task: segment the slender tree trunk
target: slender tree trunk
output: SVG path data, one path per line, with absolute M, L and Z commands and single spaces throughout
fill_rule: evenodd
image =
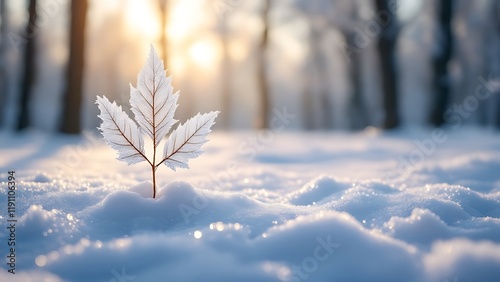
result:
M 381 38 L 379 45 L 379 49 L 381 61 L 382 69 L 382 80 L 384 96 L 383 106 L 384 104 L 385 117 L 383 127 L 387 129 L 395 128 L 399 125 L 398 104 L 398 100 L 396 80 L 396 72 L 394 64 L 394 42 L 391 41 L 393 40 Z
M 498 130 L 500 130 L 500 91 L 496 89 L 495 94 L 497 95 L 494 95 L 494 101 L 496 104 L 494 115 L 494 127 Z
M 228 44 L 229 38 L 228 39 L 229 34 L 227 28 L 227 24 L 224 17 L 221 24 L 221 33 L 222 53 L 223 53 L 221 74 L 222 92 L 222 104 L 221 123 L 224 128 L 229 129 L 231 125 L 230 118 L 231 120 L 231 85 L 230 81 L 231 73 L 231 59 L 229 53 L 229 48 Z
M 304 129 L 309 130 L 313 130 L 315 127 L 315 123 L 314 116 L 315 113 L 313 109 L 314 107 L 312 102 L 312 98 L 314 95 L 313 91 L 314 87 L 314 82 L 311 74 L 314 68 L 313 64 L 309 62 L 306 68 L 307 73 L 305 77 L 306 82 L 304 88 L 304 93 L 302 99 L 303 124 Z
M 302 105 L 304 116 L 304 128 L 307 130 L 312 130 L 317 129 L 318 125 L 318 120 L 317 118 L 320 113 L 318 111 L 316 106 L 314 102 L 317 97 L 317 89 L 319 82 L 318 66 L 316 65 L 320 51 L 318 47 L 318 38 L 316 38 L 317 31 L 313 30 L 316 28 L 311 23 L 310 27 L 311 29 L 310 34 L 308 39 L 310 52 L 309 50 L 306 72 L 303 76 L 307 82 L 305 86 L 304 96 L 302 98 Z
M 387 16 L 391 10 L 390 7 L 390 0 L 375 0 L 378 12 L 384 12 L 387 18 L 385 20 L 385 24 L 382 28 L 378 44 L 378 49 L 381 66 L 382 79 L 383 101 L 385 116 L 383 127 L 387 129 L 395 128 L 399 125 L 398 104 L 397 81 L 395 52 L 398 30 L 396 15 Z
M 4 119 L 4 113 L 5 105 L 8 93 L 8 89 L 7 66 L 7 56 L 6 52 L 7 48 L 7 35 L 8 29 L 7 25 L 8 23 L 6 7 L 6 0 L 0 0 L 0 16 L 1 20 L 0 25 L 0 127 L 2 127 Z
M 500 4 L 499 2 L 495 2 L 495 10 L 494 12 L 496 16 L 495 18 L 496 20 L 495 27 L 496 27 L 495 31 L 496 31 L 497 40 L 500 40 Z M 495 120 L 495 125 L 498 130 L 500 130 L 500 91 L 497 90 L 496 93 L 498 93 L 496 96 L 496 110 L 495 115 L 496 113 Z M 497 55 L 500 59 L 500 50 L 497 50 Z
M 360 53 L 352 52 L 350 55 L 350 60 L 348 64 L 349 73 L 349 77 L 351 84 L 351 99 L 349 107 L 350 108 L 349 115 L 350 120 L 352 129 L 357 130 L 361 129 L 367 126 L 367 116 L 366 109 L 364 104 L 363 97 L 361 65 L 361 58 Z M 353 46 L 357 48 L 355 40 L 356 34 L 357 33 L 345 31 L 344 36 L 349 46 Z
M 324 129 L 333 129 L 333 123 L 332 100 L 329 89 L 328 84 L 329 79 L 327 75 L 328 72 L 326 64 L 326 59 L 324 55 L 322 50 L 320 50 L 320 54 L 316 57 L 318 61 L 317 61 L 316 65 L 319 69 L 318 73 L 319 77 L 320 85 L 320 102 L 322 114 L 323 114 L 321 127 Z
M 169 51 L 168 48 L 167 27 L 169 20 L 169 1 L 167 0 L 159 0 L 160 13 L 161 35 L 160 37 L 162 50 L 162 60 L 163 58 L 165 68 L 168 69 L 168 55 Z
M 497 130 L 500 130 L 500 95 L 500 91 L 496 91 L 497 95 L 496 100 L 496 105 L 495 116 L 494 125 Z
M 306 76 L 308 80 L 308 89 L 306 90 L 303 102 L 303 106 L 305 115 L 305 127 L 308 130 L 323 129 L 333 128 L 333 123 L 332 102 L 327 83 L 329 79 L 325 56 L 321 47 L 321 43 L 323 35 L 321 26 L 319 28 L 313 19 L 311 22 L 309 39 L 310 53 L 310 69 Z
M 448 70 L 448 63 L 451 59 L 452 53 L 453 40 L 451 24 L 453 12 L 453 0 L 441 0 L 439 3 L 439 25 L 438 38 L 437 42 L 441 43 L 440 50 L 432 59 L 432 64 L 434 71 L 434 80 L 433 84 L 434 88 L 434 109 L 432 113 L 431 119 L 432 125 L 439 126 L 444 123 L 444 112 L 445 112 L 449 102 L 450 90 L 450 80 Z
M 80 118 L 82 95 L 84 60 L 85 30 L 87 7 L 87 0 L 73 0 L 71 6 L 70 40 L 69 60 L 67 70 L 67 86 L 64 94 L 63 107 L 63 112 L 61 130 L 62 133 L 76 134 L 80 132 Z
M 269 118 L 270 104 L 269 89 L 270 87 L 269 82 L 267 58 L 267 52 L 269 41 L 269 14 L 271 6 L 270 0 L 264 0 L 264 4 L 262 17 L 264 29 L 262 35 L 260 50 L 259 67 L 259 72 L 258 76 L 260 97 L 261 108 L 258 122 L 257 127 L 261 129 L 269 128 Z
M 21 82 L 21 93 L 17 129 L 19 131 L 27 128 L 30 124 L 29 102 L 31 98 L 32 90 L 35 79 L 36 72 L 35 57 L 36 48 L 35 44 L 36 22 L 37 15 L 36 10 L 37 0 L 29 0 L 29 17 L 26 29 L 26 43 L 24 55 L 24 73 Z
M 348 110 L 349 110 L 348 115 L 351 129 L 356 130 L 362 129 L 368 125 L 368 116 L 363 95 L 362 64 L 362 59 L 361 54 L 364 47 L 363 42 L 359 42 L 361 37 L 358 30 L 355 29 L 356 23 L 360 21 L 360 16 L 359 5 L 354 2 L 345 12 L 345 17 L 349 17 L 349 21 L 337 24 L 338 28 L 342 33 L 347 46 L 344 50 L 346 57 L 349 81 L 350 81 L 350 90 Z

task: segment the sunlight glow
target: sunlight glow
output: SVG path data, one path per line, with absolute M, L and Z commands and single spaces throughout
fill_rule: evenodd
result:
M 211 69 L 216 65 L 219 60 L 221 55 L 220 52 L 220 47 L 218 46 L 216 41 L 212 40 L 200 40 L 191 45 L 189 49 L 189 53 L 190 57 L 195 64 L 200 67 L 204 69 Z
M 155 8 L 150 4 L 145 3 L 152 3 L 139 0 L 128 0 L 126 8 L 126 15 L 127 23 L 129 27 L 140 33 L 144 34 L 149 38 L 158 36 L 160 32 L 159 16 Z
M 186 68 L 186 62 L 185 58 L 179 55 L 178 56 L 172 57 L 170 58 L 169 65 L 169 69 L 170 73 L 182 74 L 185 72 Z
M 206 15 L 204 14 L 204 10 L 200 8 L 199 1 L 197 0 L 193 1 L 186 0 L 182 1 L 176 1 L 175 5 L 171 5 L 170 16 L 170 21 L 167 27 L 167 31 L 168 37 L 173 39 L 177 41 L 185 39 L 197 31 L 197 27 L 200 27 L 202 21 L 206 20 Z
M 174 17 L 177 15 L 176 14 L 172 14 L 174 15 L 172 22 L 167 26 L 167 33 L 168 37 L 173 39 L 176 40 L 180 40 L 188 36 L 191 32 L 192 26 L 184 23 L 182 20 L 174 20 L 178 17 Z
M 237 61 L 241 61 L 245 59 L 248 55 L 249 51 L 248 49 L 248 45 L 245 45 L 242 40 L 237 40 L 239 41 L 231 41 L 228 45 L 228 51 L 229 55 L 233 60 Z

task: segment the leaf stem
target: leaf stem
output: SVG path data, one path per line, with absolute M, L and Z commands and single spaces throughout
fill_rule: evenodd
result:
M 157 166 L 155 165 L 156 157 L 156 144 L 155 146 L 156 140 L 156 135 L 155 138 L 153 140 L 153 159 L 151 163 L 152 172 L 153 182 L 153 199 L 155 198 L 156 194 L 156 172 Z
M 155 98 L 156 92 L 157 92 L 155 79 L 156 77 L 157 76 L 153 76 L 153 80 L 152 82 L 153 86 L 152 101 L 152 122 L 153 130 L 152 128 L 153 134 L 153 158 L 152 162 L 153 184 L 153 199 L 155 198 L 156 194 L 156 160 L 157 138 L 157 132 L 155 117 L 156 119 Z M 154 59 L 153 62 L 153 70 L 155 69 L 154 64 Z
M 151 167 L 152 168 L 152 172 L 153 186 L 153 200 L 156 196 L 156 168 L 153 164 Z

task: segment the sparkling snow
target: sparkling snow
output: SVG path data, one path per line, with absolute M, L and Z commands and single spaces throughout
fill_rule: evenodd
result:
M 491 132 L 473 129 L 439 132 L 441 139 L 433 139 L 435 132 L 424 130 L 404 130 L 384 134 L 373 129 L 358 133 L 301 133 L 243 132 L 231 134 L 214 132 L 204 148 L 205 154 L 190 162 L 191 169 L 174 172 L 163 166 L 158 169 L 159 190 L 157 199 L 151 199 L 150 169 L 144 165 L 129 166 L 116 160 L 116 153 L 98 137 L 88 133 L 84 137 L 50 136 L 32 132 L 16 136 L 0 133 L 1 220 L 6 223 L 7 171 L 15 169 L 17 180 L 17 275 L 8 274 L 5 263 L 0 269 L 0 281 L 431 281 L 500 281 L 500 135 Z M 7 233 L 4 227 L 0 232 L 2 254 L 7 255 Z

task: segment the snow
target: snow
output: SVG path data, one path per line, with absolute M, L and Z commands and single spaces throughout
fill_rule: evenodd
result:
M 0 134 L 1 221 L 6 224 L 7 171 L 16 170 L 17 262 L 16 276 L 8 273 L 6 263 L 0 269 L 0 281 L 432 281 L 499 281 L 500 275 L 500 136 L 490 131 L 467 128 L 443 131 L 446 141 L 429 143 L 434 133 L 425 129 L 383 133 L 372 129 L 357 133 L 242 132 L 236 133 L 212 132 L 210 141 L 203 146 L 205 154 L 189 162 L 191 169 L 174 172 L 163 166 L 157 169 L 158 190 L 156 199 L 151 198 L 151 172 L 145 164 L 130 166 L 115 160 L 116 154 L 96 136 L 86 133 L 85 137 L 51 136 L 31 131 L 15 136 L 5 132 Z M 1 228 L 2 254 L 7 252 L 7 228 Z

